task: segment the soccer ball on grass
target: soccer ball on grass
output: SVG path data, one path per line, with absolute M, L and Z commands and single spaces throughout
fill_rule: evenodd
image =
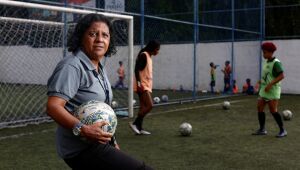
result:
M 183 123 L 179 126 L 179 131 L 182 136 L 190 136 L 192 132 L 192 127 L 190 123 L 185 122 Z
M 160 102 L 160 98 L 158 97 L 154 97 L 153 100 L 155 104 L 161 103 Z
M 135 106 L 137 102 L 134 98 L 132 102 L 133 106 Z
M 118 107 L 118 102 L 116 101 L 112 101 L 111 106 L 111 107 L 115 109 L 116 108 Z
M 224 101 L 222 106 L 224 110 L 228 110 L 230 107 L 230 102 L 228 101 Z
M 282 112 L 282 116 L 284 120 L 291 120 L 293 115 L 291 111 L 289 110 L 285 110 Z
M 168 96 L 166 95 L 162 95 L 161 100 L 161 101 L 166 103 L 167 101 L 168 103 Z

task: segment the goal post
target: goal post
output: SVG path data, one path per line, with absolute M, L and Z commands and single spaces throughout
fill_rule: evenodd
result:
M 117 71 L 119 61 L 123 61 L 125 67 L 126 80 L 125 78 L 126 89 L 114 89 L 114 99 L 119 101 L 119 109 L 128 110 L 128 116 L 133 118 L 133 34 L 133 16 L 102 12 L 94 10 L 82 9 L 78 9 L 40 4 L 6 0 L 0 2 L 0 68 L 0 92 L 1 96 L 0 107 L 0 128 L 11 126 L 43 122 L 43 120 L 50 121 L 45 109 L 46 99 L 46 84 L 49 77 L 57 63 L 62 59 L 64 49 L 63 43 L 64 31 L 67 25 L 67 36 L 69 36 L 76 23 L 76 17 L 80 17 L 85 14 L 94 13 L 102 14 L 112 19 L 113 26 L 115 30 L 117 52 L 114 56 L 104 59 L 105 65 L 112 87 L 117 80 Z M 66 14 L 72 18 L 65 22 L 62 16 Z

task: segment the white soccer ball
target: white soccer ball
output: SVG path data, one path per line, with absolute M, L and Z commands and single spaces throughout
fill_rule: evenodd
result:
M 161 100 L 163 102 L 168 102 L 169 99 L 167 95 L 162 95 Z
M 179 127 L 179 131 L 182 136 L 190 136 L 192 132 L 192 128 L 191 124 L 190 124 L 186 122 L 182 123 Z
M 153 100 L 155 104 L 161 103 L 160 102 L 160 98 L 158 97 L 154 97 Z
M 102 130 L 114 134 L 116 130 L 117 124 L 117 117 L 113 109 L 107 104 L 106 103 L 94 100 L 91 100 L 91 101 L 84 103 L 77 108 L 76 108 L 74 112 L 74 116 L 78 118 L 81 122 L 87 125 L 90 125 L 96 123 L 96 122 L 105 121 L 109 124 L 102 126 Z
M 293 115 L 291 111 L 289 110 L 285 110 L 282 112 L 282 116 L 284 120 L 291 120 Z
M 204 93 L 208 93 L 208 91 L 207 90 L 203 90 L 200 92 Z
M 224 110 L 228 110 L 230 107 L 230 102 L 228 101 L 224 101 L 222 106 Z
M 116 101 L 112 101 L 111 106 L 113 108 L 117 108 L 118 106 L 118 102 Z
M 132 102 L 133 106 L 137 105 L 136 104 L 136 100 L 134 98 Z

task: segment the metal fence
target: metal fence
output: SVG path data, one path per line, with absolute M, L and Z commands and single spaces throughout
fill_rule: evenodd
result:
M 88 0 L 84 1 L 76 0 L 52 0 L 47 1 L 29 0 L 28 2 L 80 9 L 86 9 L 132 15 L 134 19 L 134 36 L 135 54 L 151 39 L 159 40 L 162 44 L 160 54 L 153 58 L 154 68 L 154 89 L 153 96 L 159 96 L 167 94 L 173 102 L 222 95 L 223 83 L 223 74 L 221 70 L 224 66 L 225 61 L 230 61 L 233 70 L 231 83 L 236 79 L 237 85 L 241 88 L 246 78 L 251 78 L 254 84 L 260 77 L 261 60 L 260 43 L 266 39 L 291 39 L 300 37 L 300 29 L 299 12 L 300 4 L 295 1 L 287 5 L 282 2 L 277 5 L 263 0 L 226 0 L 222 1 L 216 0 L 130 0 Z M 61 38 L 66 36 L 64 31 L 66 26 L 70 27 L 70 23 L 75 22 L 81 16 L 76 14 L 65 15 L 61 12 L 37 9 L 30 9 L 7 6 L 0 6 L 0 17 L 40 20 L 44 20 L 46 24 L 13 24 L 15 32 L 11 32 L 10 26 L 3 22 L 1 28 L 0 46 L 4 49 L 10 46 L 23 46 L 19 50 L 28 46 L 32 47 L 37 51 L 49 48 L 46 53 L 58 53 L 57 57 L 64 51 L 63 47 L 66 42 Z M 0 91 L 2 95 L 1 104 L 14 101 L 16 96 L 12 97 L 13 92 L 19 92 L 15 89 L 21 90 L 18 94 L 28 92 L 36 94 L 30 97 L 31 106 L 35 108 L 35 98 L 45 103 L 45 86 L 40 87 L 38 91 L 29 89 L 25 83 L 21 89 L 17 84 L 13 89 L 8 89 L 9 85 L 6 81 L 2 81 L 3 77 L 9 77 L 4 72 L 0 72 Z M 221 66 L 216 69 L 216 94 L 210 94 L 209 84 L 210 80 L 209 67 L 210 61 Z M 115 72 L 118 61 L 126 60 L 123 54 L 107 62 L 111 70 L 111 78 L 113 85 L 116 80 Z M 30 75 L 33 69 L 40 68 L 34 66 L 35 61 L 31 63 L 21 63 L 22 67 L 27 70 L 21 73 Z M 45 108 L 39 106 L 36 114 L 40 117 L 45 117 Z M 1 64 L 7 66 L 16 60 L 11 59 L 1 60 Z M 282 27 L 288 25 L 284 23 L 289 23 L 293 26 L 286 30 Z M 58 62 L 60 58 L 48 58 L 54 63 Z M 8 114 L 14 114 L 21 111 L 19 107 L 18 111 L 12 110 Z M 39 77 L 34 76 L 31 80 L 40 81 Z M 24 116 L 20 119 L 33 119 Z M 54 25 L 58 22 L 66 25 Z M 122 40 L 118 43 L 122 47 Z M 121 31 L 123 26 L 118 26 Z M 126 97 L 122 103 L 126 103 Z M 284 31 L 276 31 L 278 29 Z

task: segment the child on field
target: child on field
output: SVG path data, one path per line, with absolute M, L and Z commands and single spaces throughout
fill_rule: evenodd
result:
M 254 88 L 251 84 L 251 79 L 247 78 L 246 81 L 246 82 L 243 86 L 243 91 L 241 92 L 245 93 L 249 95 L 253 95 L 254 93 Z
M 238 92 L 238 86 L 236 84 L 236 80 L 233 80 L 233 85 L 232 90 L 233 94 L 237 94 Z
M 210 64 L 211 69 L 210 70 L 211 83 L 210 81 L 210 83 L 211 93 L 214 93 L 214 90 L 216 78 L 215 70 L 218 66 L 219 65 L 215 65 L 212 61 Z

